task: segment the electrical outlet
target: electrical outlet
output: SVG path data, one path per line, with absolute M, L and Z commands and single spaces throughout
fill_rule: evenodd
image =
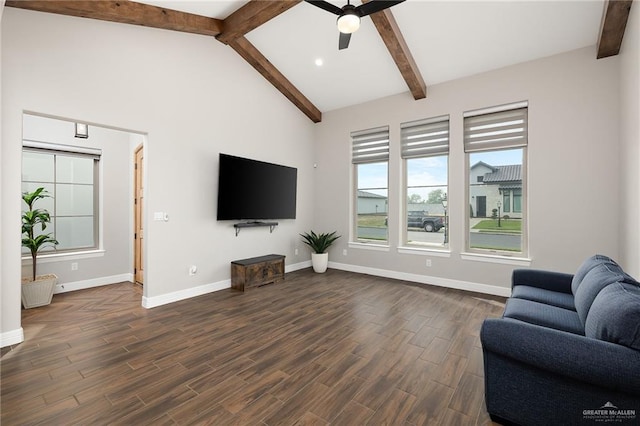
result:
M 347 249 L 343 249 L 343 256 L 347 256 Z
M 197 271 L 197 266 L 195 265 L 191 265 L 189 269 L 189 275 L 192 276 L 196 275 Z
M 78 270 L 78 264 L 77 262 L 73 262 L 72 264 L 71 262 L 71 270 L 74 271 Z
M 294 250 L 294 254 L 297 256 L 299 253 L 298 248 L 295 248 Z
M 426 259 L 426 265 L 427 267 L 431 267 L 432 265 L 432 260 L 430 259 Z

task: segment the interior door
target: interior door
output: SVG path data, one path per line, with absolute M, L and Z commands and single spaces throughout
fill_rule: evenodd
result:
M 141 145 L 135 150 L 134 159 L 134 165 L 135 169 L 134 176 L 134 261 L 134 279 L 136 283 L 143 285 L 144 279 L 143 251 L 144 245 L 144 223 L 143 219 L 144 201 L 143 170 L 143 146 Z

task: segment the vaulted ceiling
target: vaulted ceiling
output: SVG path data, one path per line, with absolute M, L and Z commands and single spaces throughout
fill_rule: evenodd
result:
M 534 59 L 597 44 L 597 59 L 616 55 L 620 49 L 632 0 L 530 1 L 438 1 L 410 0 L 362 19 L 362 26 L 352 36 L 349 48 L 339 51 L 336 16 L 300 0 L 178 1 L 147 0 L 143 2 L 94 0 L 41 0 L 9 1 L 6 6 L 159 28 L 211 36 L 233 49 L 314 122 L 321 122 L 322 112 L 408 91 L 415 100 L 429 96 L 427 86 Z M 332 1 L 337 7 L 343 6 L 347 1 Z

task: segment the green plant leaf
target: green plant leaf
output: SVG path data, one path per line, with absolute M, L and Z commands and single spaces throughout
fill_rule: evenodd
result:
M 336 231 L 329 233 L 323 233 L 317 234 L 312 230 L 308 233 L 299 234 L 303 237 L 303 242 L 309 246 L 316 254 L 325 253 L 330 246 L 339 238 L 342 236 L 336 235 Z
M 22 238 L 22 246 L 26 248 L 30 251 L 33 262 L 32 268 L 33 280 L 35 280 L 36 274 L 36 260 L 38 251 L 45 245 L 57 245 L 60 243 L 49 234 L 43 234 L 35 236 L 38 226 L 43 232 L 51 220 L 49 212 L 45 209 L 35 209 L 34 205 L 36 201 L 44 198 L 50 197 L 42 186 L 31 192 L 26 192 L 22 193 L 22 199 L 28 205 L 28 210 L 23 212 L 21 220 Z

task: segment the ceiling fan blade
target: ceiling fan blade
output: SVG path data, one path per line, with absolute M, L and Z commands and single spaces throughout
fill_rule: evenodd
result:
M 406 0 L 372 0 L 357 7 L 356 6 L 356 10 L 360 15 L 362 17 L 375 13 L 393 6 L 400 3 L 404 2 Z
M 326 1 L 320 0 L 305 0 L 306 2 L 324 10 L 339 16 L 342 15 L 343 11 L 342 9 Z
M 342 50 L 348 48 L 351 36 L 351 33 L 347 34 L 345 33 L 338 33 L 340 34 L 339 39 L 339 50 Z

